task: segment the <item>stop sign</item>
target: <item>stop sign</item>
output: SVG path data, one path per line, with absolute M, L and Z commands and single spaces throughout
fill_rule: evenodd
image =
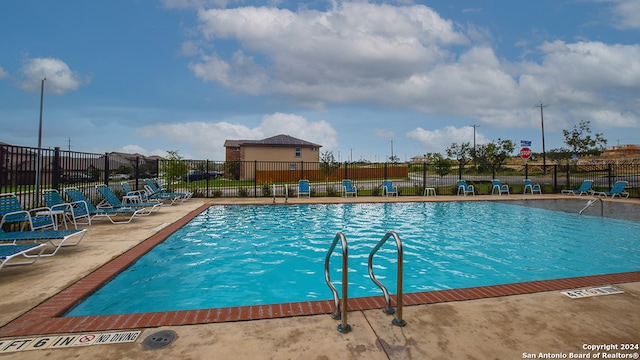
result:
M 523 147 L 520 151 L 520 157 L 523 159 L 528 159 L 530 158 L 532 154 L 531 150 L 527 147 Z

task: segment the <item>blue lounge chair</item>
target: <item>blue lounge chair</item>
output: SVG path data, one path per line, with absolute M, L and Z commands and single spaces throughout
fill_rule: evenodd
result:
M 386 180 L 382 182 L 383 196 L 387 196 L 387 198 L 389 194 L 395 194 L 395 196 L 398 196 L 398 191 L 397 186 L 394 186 L 392 181 Z
M 74 229 L 77 229 L 78 219 L 86 218 L 88 219 L 88 215 L 83 204 L 82 203 L 72 202 L 71 203 L 65 202 L 58 190 L 54 189 L 43 190 L 43 197 L 47 206 L 55 213 L 59 211 L 63 212 L 63 220 L 66 228 L 67 220 L 73 224 Z M 89 224 L 88 220 L 86 224 Z
M 160 182 L 150 179 L 144 179 L 145 184 L 144 187 L 147 194 L 151 199 L 159 199 L 176 198 L 182 202 L 183 202 L 189 199 L 193 196 L 193 193 L 188 191 L 184 192 L 170 192 L 163 188 L 159 183 Z
M 473 195 L 475 195 L 475 190 L 473 185 L 468 185 L 465 180 L 458 180 L 457 185 L 458 189 L 457 191 L 457 195 L 460 195 L 461 193 L 465 196 L 469 193 Z
M 502 193 L 507 193 L 505 194 L 510 195 L 509 186 L 505 184 L 501 184 L 501 181 L 497 179 L 493 179 L 492 182 L 492 189 L 491 193 L 492 195 L 496 192 L 500 195 L 502 195 Z
M 541 186 L 537 183 L 534 184 L 530 179 L 525 179 L 523 180 L 524 188 L 523 194 L 526 194 L 528 190 L 532 195 L 536 192 L 537 192 L 542 195 Z
M 301 195 L 305 195 L 310 198 L 310 185 L 308 180 L 299 180 L 298 187 L 298 197 L 299 199 Z
M 55 249 L 47 253 L 42 252 L 37 256 L 47 257 L 55 255 L 61 248 L 75 246 L 79 244 L 87 233 L 87 229 L 54 230 L 50 229 L 27 231 L 12 231 L 6 232 L 0 229 L 0 244 L 15 244 L 18 242 L 26 242 L 26 241 L 43 244 L 49 243 Z
M 594 182 L 593 180 L 584 180 L 578 189 L 572 190 L 571 189 L 561 190 L 561 193 L 566 195 L 570 194 L 575 196 L 576 195 L 580 196 L 584 194 L 586 195 L 591 194 L 594 192 L 591 188 Z
M 130 198 L 135 196 L 138 200 L 138 202 L 157 202 L 161 201 L 166 206 L 170 206 L 174 204 L 179 198 L 179 196 L 170 196 L 162 197 L 155 199 L 149 197 L 146 191 L 142 190 L 133 190 L 129 182 L 122 182 L 121 185 L 125 194 L 125 196 Z
M 627 187 L 628 183 L 627 181 L 617 181 L 611 189 L 610 191 L 606 192 L 597 192 L 598 197 L 602 196 L 606 197 L 611 196 L 612 199 L 616 196 L 628 198 L 629 197 L 629 193 L 623 190 Z
M 0 214 L 1 218 L 0 223 L 0 227 L 5 224 L 21 224 L 21 228 L 23 231 L 28 224 L 29 231 L 30 230 L 49 228 L 57 229 L 57 223 L 54 218 L 53 213 L 49 207 L 43 207 L 35 208 L 28 211 L 23 208 L 15 193 L 6 193 L 4 194 L 0 194 Z
M 45 248 L 45 244 L 5 244 L 0 246 L 0 270 L 5 266 L 25 265 L 32 264 L 40 257 Z M 21 256 L 27 260 L 21 261 L 11 261 L 15 258 Z
M 351 180 L 345 179 L 343 180 L 342 181 L 342 191 L 343 197 L 346 197 L 351 194 L 355 197 L 357 197 L 357 187 L 354 186 Z
M 142 209 L 137 215 L 149 215 L 154 211 L 158 211 L 163 204 L 159 202 L 144 202 L 146 203 L 131 202 L 124 205 L 122 202 L 117 196 L 106 184 L 100 184 L 95 186 L 98 191 L 103 197 L 103 201 L 98 204 L 97 208 L 125 208 Z
M 90 225 L 92 220 L 98 218 L 106 218 L 114 224 L 122 224 L 131 222 L 143 209 L 121 208 L 96 208 L 88 198 L 77 188 L 68 188 L 64 190 L 65 195 L 75 202 L 83 205 L 79 207 L 84 209 L 88 215 L 88 224 Z M 125 220 L 115 221 L 116 217 L 128 218 Z

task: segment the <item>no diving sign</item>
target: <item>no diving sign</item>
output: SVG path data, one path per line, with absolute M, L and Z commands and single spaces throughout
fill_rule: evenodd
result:
M 106 344 L 134 342 L 138 339 L 141 331 L 123 331 L 121 332 L 99 333 L 89 333 L 54 336 L 42 336 L 30 338 L 0 339 L 0 354 L 20 351 L 44 349 L 61 348 Z

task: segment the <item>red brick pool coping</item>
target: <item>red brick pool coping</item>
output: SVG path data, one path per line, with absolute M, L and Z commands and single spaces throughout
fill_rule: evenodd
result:
M 149 251 L 211 205 L 207 203 L 176 222 L 170 225 L 62 291 L 0 328 L 0 337 L 31 336 L 49 334 L 106 331 L 167 326 L 175 326 L 278 318 L 326 314 L 332 313 L 334 305 L 333 300 L 326 300 L 278 304 L 161 312 L 91 316 L 60 317 L 69 309 L 80 300 L 86 297 Z M 480 299 L 580 288 L 592 286 L 636 282 L 640 282 L 640 271 L 621 273 L 537 281 L 478 287 L 403 294 L 403 304 L 407 306 Z M 377 309 L 385 307 L 384 297 L 379 296 L 348 299 L 349 311 Z M 394 295 L 391 302 L 395 303 Z

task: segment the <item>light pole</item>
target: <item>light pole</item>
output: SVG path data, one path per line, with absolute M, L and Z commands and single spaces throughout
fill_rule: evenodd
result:
M 42 126 L 43 108 L 43 104 L 44 84 L 46 77 L 41 80 L 41 91 L 40 108 L 39 125 L 38 140 L 38 144 L 36 164 L 35 194 L 36 198 L 35 201 L 39 203 L 40 195 L 40 187 L 41 165 L 41 157 L 42 135 Z
M 543 162 L 543 171 L 545 175 L 546 173 L 546 155 L 545 146 L 544 129 L 543 108 L 547 107 L 547 105 L 543 105 L 542 102 L 540 104 L 535 106 L 540 108 L 541 119 L 542 139 Z

